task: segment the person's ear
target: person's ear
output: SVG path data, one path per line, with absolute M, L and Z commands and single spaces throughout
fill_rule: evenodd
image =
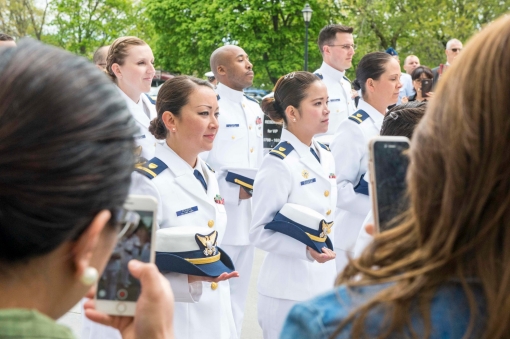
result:
M 121 79 L 122 78 L 122 74 L 120 69 L 120 65 L 117 63 L 113 63 L 111 67 L 112 71 L 115 75 L 117 79 Z
M 92 255 L 98 244 L 100 236 L 111 217 L 111 213 L 107 210 L 102 210 L 97 214 L 89 225 L 74 243 L 72 247 L 73 260 L 75 267 L 75 277 L 79 280 L 83 277 L 85 270 L 90 267 L 91 259 Z
M 368 78 L 366 82 L 366 86 L 365 86 L 367 90 L 371 93 L 375 92 L 375 82 L 372 78 Z
M 227 74 L 227 70 L 225 66 L 221 65 L 220 65 L 218 66 L 217 67 L 217 71 L 218 75 L 225 75 Z
M 285 113 L 287 117 L 287 120 L 289 123 L 296 122 L 298 117 L 298 113 L 296 108 L 294 106 L 290 105 L 286 107 Z
M 162 120 L 168 132 L 175 132 L 177 128 L 177 120 L 173 113 L 172 113 L 169 111 L 165 111 L 162 115 Z
M 323 53 L 324 55 L 328 54 L 329 56 L 330 52 L 330 47 L 328 45 L 324 45 L 323 48 Z

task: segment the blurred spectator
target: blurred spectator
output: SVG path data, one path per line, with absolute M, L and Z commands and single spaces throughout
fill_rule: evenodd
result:
M 412 77 L 413 89 L 415 93 L 408 98 L 408 102 L 415 101 L 424 101 L 428 100 L 432 96 L 432 92 L 427 93 L 425 97 L 422 95 L 422 80 L 433 80 L 433 74 L 431 69 L 425 66 L 418 66 L 413 72 L 411 76 Z
M 418 57 L 414 55 L 410 55 L 408 56 L 407 56 L 404 62 L 404 66 L 403 67 L 407 74 L 411 75 L 413 71 L 419 66 L 420 66 L 420 61 Z
M 447 55 L 447 60 L 445 64 L 440 64 L 437 68 L 432 69 L 434 82 L 433 83 L 433 87 L 435 87 L 440 78 L 444 72 L 446 72 L 453 62 L 457 57 L 462 50 L 463 46 L 462 42 L 457 39 L 452 39 L 447 42 L 445 51 L 446 57 Z
M 398 100 L 396 104 L 398 105 L 402 103 L 402 99 L 411 96 L 414 92 L 411 77 L 410 75 L 405 73 L 401 73 L 400 77 L 400 81 L 402 85 L 402 86 L 399 91 L 399 95 Z M 400 60 L 397 52 L 394 48 L 390 47 L 385 52 L 389 54 L 394 58 L 400 63 Z M 395 106 L 396 105 L 391 106 L 387 108 L 391 108 Z
M 0 47 L 15 47 L 16 45 L 14 38 L 9 35 L 4 33 L 0 33 Z
M 204 74 L 207 78 L 208 82 L 209 82 L 216 88 L 218 82 L 214 75 L 215 74 L 211 71 L 209 71 Z
M 93 60 L 94 64 L 101 70 L 105 72 L 107 63 L 106 58 L 107 60 L 108 51 L 110 46 L 103 46 L 98 48 L 95 52 L 93 56 Z

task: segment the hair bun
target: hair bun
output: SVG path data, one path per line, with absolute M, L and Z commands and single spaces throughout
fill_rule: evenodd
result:
M 359 79 L 355 79 L 352 83 L 353 84 L 353 88 L 357 91 L 361 90 L 361 86 L 358 80 Z
M 264 98 L 261 105 L 262 111 L 274 121 L 279 123 L 283 122 L 284 118 L 284 112 L 282 108 L 279 104 L 275 99 L 274 97 L 267 97 L 265 98 Z

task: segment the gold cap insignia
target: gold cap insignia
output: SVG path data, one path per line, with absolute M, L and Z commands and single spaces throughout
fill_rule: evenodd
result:
M 333 226 L 334 222 L 329 222 L 329 223 L 324 220 L 322 220 L 321 224 L 321 228 L 322 232 L 320 233 L 320 237 L 323 238 L 324 238 L 329 234 L 331 233 L 331 227 Z
M 153 163 L 151 163 L 147 166 L 151 169 L 154 169 L 158 167 L 159 166 Z
M 306 179 L 308 179 L 309 175 L 309 173 L 305 168 L 302 172 L 302 176 Z

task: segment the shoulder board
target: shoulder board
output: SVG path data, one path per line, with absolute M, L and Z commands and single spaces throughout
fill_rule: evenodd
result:
M 215 173 L 215 171 L 208 163 L 204 162 L 208 168 L 211 172 Z
M 316 142 L 320 145 L 319 146 L 328 151 L 330 151 L 330 148 L 326 145 L 320 142 Z
M 343 79 L 349 82 L 350 84 L 351 82 L 344 74 Z
M 317 72 L 318 73 L 314 73 L 314 75 L 315 75 L 322 80 L 323 79 L 323 75 L 322 74 Z
M 155 157 L 148 161 L 143 164 L 137 165 L 134 170 L 143 175 L 144 175 L 150 179 L 154 178 L 162 172 L 168 167 L 165 163 L 158 158 Z
M 294 150 L 294 147 L 289 143 L 285 141 L 280 143 L 268 153 L 275 156 L 276 156 L 282 159 L 283 159 Z
M 218 102 L 220 99 L 220 95 L 218 93 L 217 96 L 216 95 Z
M 245 94 L 244 93 L 244 97 L 245 97 L 249 100 L 253 101 L 253 102 L 257 103 L 258 106 L 259 102 L 255 99 L 254 98 L 249 96 Z
M 369 117 L 368 113 L 362 110 L 359 110 L 347 118 L 349 119 L 359 124 L 360 124 Z

